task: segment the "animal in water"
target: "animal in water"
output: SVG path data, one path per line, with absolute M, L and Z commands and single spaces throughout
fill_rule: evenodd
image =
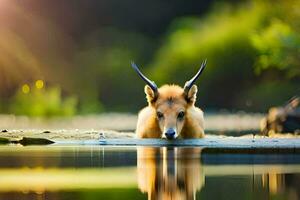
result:
M 199 108 L 195 106 L 197 91 L 197 87 L 194 83 L 199 77 L 205 68 L 206 64 L 206 60 L 205 60 L 198 71 L 193 78 L 186 82 L 183 88 L 177 85 L 171 85 L 167 84 L 158 88 L 154 82 L 150 80 L 143 74 L 135 63 L 131 63 L 133 68 L 146 83 L 144 90 L 148 104 L 148 105 L 139 112 L 136 130 L 136 134 L 138 138 L 165 138 L 169 139 L 184 138 L 200 138 L 204 137 L 204 122 L 203 111 Z

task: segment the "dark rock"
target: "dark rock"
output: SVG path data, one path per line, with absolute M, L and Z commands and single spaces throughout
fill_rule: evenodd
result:
M 0 137 L 0 144 L 6 144 L 10 143 L 10 140 L 9 139 Z
M 35 138 L 23 137 L 20 141 L 19 139 L 19 143 L 25 146 L 26 145 L 44 145 L 53 144 L 54 142 L 48 139 L 42 138 Z
M 45 130 L 47 131 L 43 131 L 43 133 L 51 133 L 51 131 Z

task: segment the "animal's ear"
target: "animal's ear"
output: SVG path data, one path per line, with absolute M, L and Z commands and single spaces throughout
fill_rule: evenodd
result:
M 156 97 L 155 93 L 150 86 L 146 85 L 144 89 L 144 93 L 145 92 L 148 103 L 151 104 L 155 102 L 157 98 L 157 95 Z
M 186 98 L 188 102 L 195 103 L 196 99 L 197 93 L 198 90 L 196 85 L 193 85 L 190 89 L 186 95 Z

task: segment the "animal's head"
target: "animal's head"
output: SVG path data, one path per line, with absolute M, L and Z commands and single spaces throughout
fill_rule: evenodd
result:
M 199 70 L 194 77 L 190 80 L 186 82 L 183 88 L 179 86 L 175 85 L 163 85 L 162 87 L 158 88 L 155 83 L 142 74 L 138 67 L 132 62 L 132 66 L 139 75 L 147 84 L 144 89 L 149 106 L 155 109 L 157 121 L 159 125 L 160 129 L 162 133 L 162 137 L 165 137 L 169 139 L 173 139 L 178 137 L 184 126 L 186 118 L 186 113 L 189 107 L 194 105 L 196 100 L 197 90 L 197 86 L 194 84 L 204 69 L 206 65 L 206 61 L 204 61 L 201 66 Z

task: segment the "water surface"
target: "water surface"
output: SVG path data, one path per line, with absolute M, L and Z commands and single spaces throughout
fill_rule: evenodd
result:
M 300 199 L 300 155 L 294 154 L 206 154 L 201 152 L 202 148 L 166 147 L 110 147 L 92 146 L 88 147 L 80 146 L 52 146 L 42 147 L 0 146 L 0 199 L 70 199 L 74 200 L 113 199 L 215 199 Z

